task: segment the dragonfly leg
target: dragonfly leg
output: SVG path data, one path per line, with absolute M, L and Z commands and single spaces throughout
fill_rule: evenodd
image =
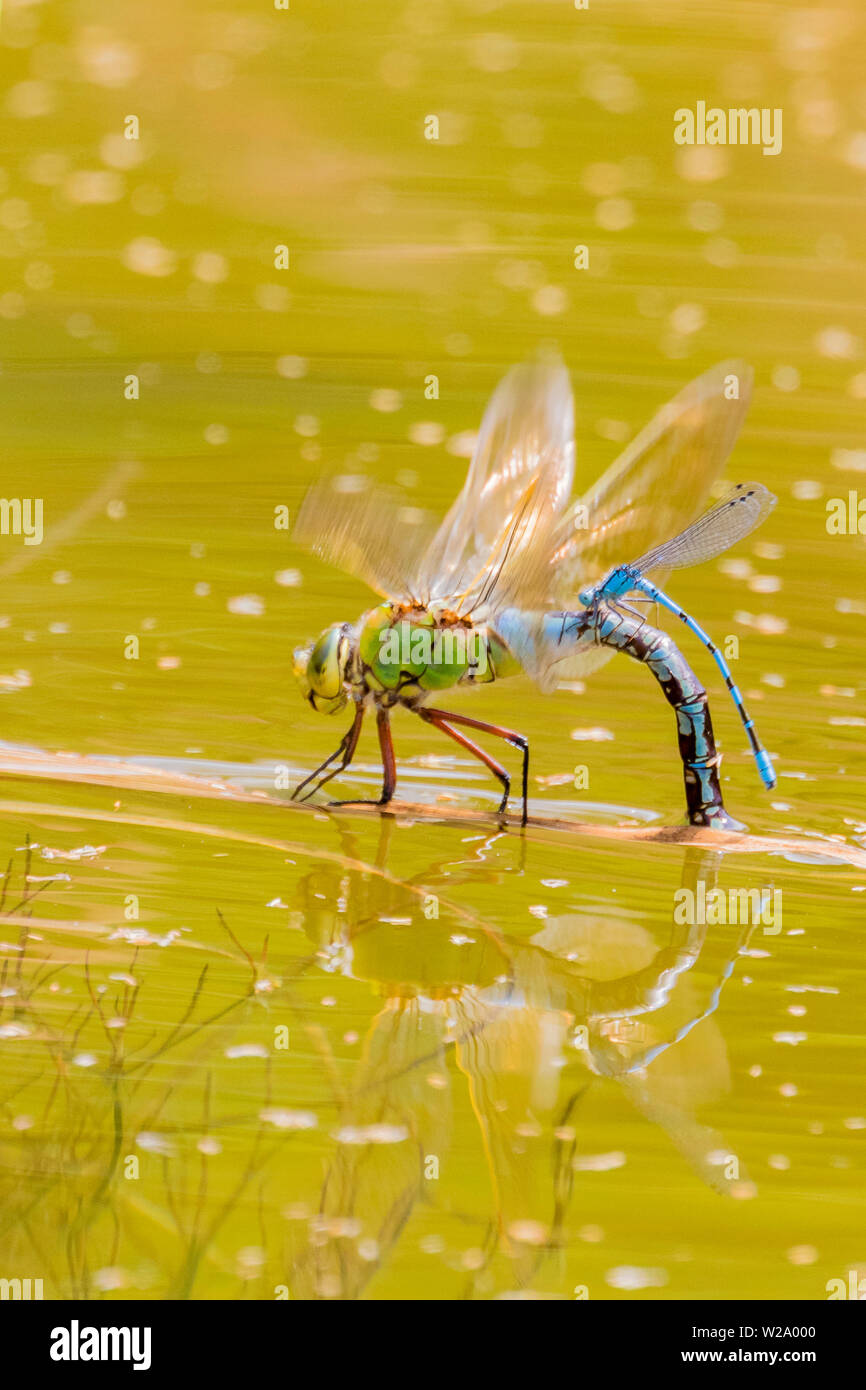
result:
M 354 756 L 359 739 L 364 715 L 363 705 L 357 705 L 353 722 L 337 749 L 316 769 L 298 785 L 292 795 L 291 800 L 305 801 L 330 780 L 348 767 Z M 298 796 L 308 784 L 318 778 L 322 773 L 326 774 L 302 797 Z M 324 770 L 338 759 L 341 761 L 329 773 Z
M 377 711 L 377 730 L 383 766 L 383 783 L 382 794 L 378 801 L 357 798 L 329 803 L 331 807 L 359 805 L 375 805 L 381 807 L 388 805 L 393 798 L 396 787 L 396 762 L 390 726 L 388 710 L 380 707 Z
M 383 787 L 379 805 L 386 805 L 392 800 L 396 787 L 396 763 L 388 713 L 387 709 L 380 708 L 377 712 L 377 729 L 383 766 Z
M 522 824 L 526 825 L 528 817 L 528 792 L 529 742 L 524 736 L 497 726 L 460 715 L 436 709 L 422 707 L 416 710 L 420 717 L 450 737 L 480 760 L 498 779 L 504 787 L 504 793 L 499 809 L 501 814 L 506 809 L 510 791 L 510 777 L 505 768 L 465 735 L 461 734 L 453 725 L 462 725 L 503 739 L 511 745 L 520 749 L 523 755 L 522 782 Z

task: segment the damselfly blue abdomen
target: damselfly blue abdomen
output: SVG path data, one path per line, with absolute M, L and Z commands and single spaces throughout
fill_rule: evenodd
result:
M 592 610 L 602 602 L 613 603 L 636 591 L 654 601 L 680 619 L 709 650 L 721 672 L 744 727 L 762 780 L 768 789 L 776 784 L 775 772 L 769 755 L 763 747 L 724 657 L 703 628 L 686 612 L 645 576 L 646 571 L 687 567 L 699 564 L 724 552 L 755 529 L 775 506 L 776 498 L 762 483 L 739 484 L 717 504 L 676 536 L 649 551 L 633 562 L 615 567 L 600 583 L 581 591 L 580 602 Z

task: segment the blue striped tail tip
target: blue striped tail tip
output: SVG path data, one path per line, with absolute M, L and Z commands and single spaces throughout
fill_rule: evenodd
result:
M 763 749 L 755 753 L 755 758 L 763 783 L 768 790 L 773 788 L 776 784 L 776 775 L 772 762 L 768 753 Z

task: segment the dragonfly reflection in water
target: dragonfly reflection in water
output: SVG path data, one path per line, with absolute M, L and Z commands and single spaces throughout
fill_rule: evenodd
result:
M 506 810 L 511 781 L 505 768 L 471 739 L 466 730 L 498 736 L 522 751 L 522 819 L 528 814 L 528 740 L 518 733 L 430 705 L 431 696 L 448 688 L 486 683 L 525 672 L 546 692 L 585 674 L 617 650 L 648 665 L 676 714 L 689 820 L 693 824 L 732 825 L 721 800 L 719 768 L 706 692 L 669 636 L 650 625 L 625 599 L 635 589 L 674 612 L 706 643 L 720 666 L 745 726 L 765 785 L 773 785 L 774 773 L 720 653 L 700 627 L 642 573 L 651 568 L 661 583 L 668 568 L 703 561 L 722 552 L 763 520 L 775 500 L 760 484 L 740 485 L 731 498 L 695 522 L 735 442 L 750 399 L 752 371 L 740 361 L 719 364 L 689 385 L 662 410 L 585 496 L 569 505 L 574 475 L 573 403 L 568 374 L 562 363 L 517 366 L 501 381 L 487 409 L 464 487 L 439 528 L 429 531 L 386 491 L 341 491 L 340 480 L 324 480 L 307 494 L 294 530 L 297 541 L 364 581 L 385 600 L 352 624 L 337 623 L 295 654 L 295 674 L 312 708 L 333 715 L 352 702 L 354 719 L 336 751 L 295 789 L 302 800 L 348 767 L 355 755 L 366 710 L 375 708 L 384 775 L 380 806 L 393 799 L 397 777 L 389 714 L 398 704 L 414 712 L 485 764 L 503 786 L 500 813 Z M 636 553 L 643 559 L 625 566 L 623 556 Z
M 543 1286 L 562 1291 L 581 1222 L 581 1190 L 591 1200 L 582 1171 L 593 1168 L 593 1120 L 583 1114 L 590 1090 L 613 1084 L 641 1116 L 660 1127 L 705 1184 L 728 1198 L 751 1195 L 749 1176 L 722 1135 L 697 1121 L 693 1111 L 726 1091 L 730 1078 L 724 1042 L 712 1015 L 753 929 L 706 943 L 707 926 L 671 926 L 670 944 L 662 947 L 633 919 L 571 911 L 545 921 L 531 940 L 492 929 L 463 906 L 462 887 L 501 881 L 522 868 L 500 853 L 508 839 L 494 836 L 476 847 L 476 858 L 427 866 L 413 880 L 395 881 L 384 868 L 394 824 L 384 821 L 375 868 L 363 866 L 355 836 L 343 835 L 345 857 L 359 868 L 326 867 L 309 874 L 294 897 L 299 921 L 317 949 L 309 964 L 373 986 L 383 996 L 351 1075 L 341 1072 L 334 1131 L 338 1141 L 318 1193 L 295 1205 L 284 1275 L 292 1297 L 354 1298 L 393 1260 L 410 1217 L 415 1235 L 427 1230 L 443 1260 L 467 1280 L 466 1297 Z M 465 1136 L 457 1153 L 449 1151 L 465 1103 L 454 1082 L 462 1074 L 489 1172 L 492 1209 L 463 1210 L 458 1172 L 468 1161 Z M 720 855 L 690 847 L 683 856 L 682 885 L 714 887 Z M 473 1259 L 462 1265 L 447 1237 L 465 1246 L 476 1233 Z M 422 907 L 431 888 L 438 896 L 439 918 L 428 922 Z M 695 986 L 688 979 L 706 947 L 711 956 Z

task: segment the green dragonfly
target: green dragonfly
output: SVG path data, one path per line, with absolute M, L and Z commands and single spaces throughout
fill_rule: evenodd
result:
M 323 479 L 308 492 L 293 533 L 298 543 L 367 584 L 383 600 L 352 623 L 336 623 L 294 653 L 294 671 L 304 696 L 317 712 L 334 715 L 350 703 L 353 720 L 336 750 L 296 788 L 293 799 L 305 799 L 352 763 L 366 711 L 375 711 L 384 775 L 380 806 L 393 799 L 397 778 L 389 716 L 398 705 L 410 710 L 482 762 L 503 785 L 500 814 L 506 810 L 511 787 L 508 771 L 467 735 L 466 729 L 499 737 L 522 751 L 522 822 L 528 818 L 529 745 L 523 734 L 430 704 L 441 691 L 528 674 L 544 692 L 588 673 L 618 649 L 648 664 L 676 712 L 691 823 L 731 823 L 723 808 L 706 693 L 670 638 L 648 624 L 624 597 L 637 589 L 639 603 L 662 592 L 639 575 L 641 562 L 662 581 L 667 568 L 712 558 L 758 525 L 775 501 L 760 484 L 740 485 L 726 502 L 697 520 L 735 442 L 749 403 L 753 373 L 739 360 L 719 364 L 691 383 L 664 407 L 587 493 L 572 501 L 575 453 L 572 392 L 567 371 L 559 361 L 516 366 L 502 379 L 487 408 L 464 486 L 442 523 L 435 527 L 393 493 L 346 478 Z M 766 781 L 772 768 L 743 709 L 742 717 Z M 691 625 L 728 672 L 707 635 L 690 619 Z M 623 565 L 635 553 L 646 561 Z

